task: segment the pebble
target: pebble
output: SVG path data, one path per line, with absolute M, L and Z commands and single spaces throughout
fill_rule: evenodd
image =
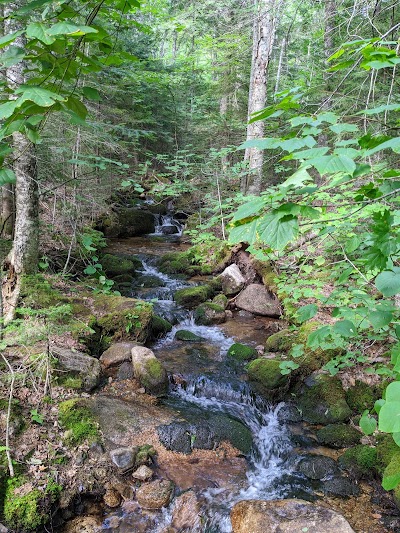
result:
M 153 474 L 153 472 L 148 466 L 144 465 L 141 465 L 136 471 L 132 473 L 132 477 L 135 479 L 142 481 L 146 481 L 152 478 Z

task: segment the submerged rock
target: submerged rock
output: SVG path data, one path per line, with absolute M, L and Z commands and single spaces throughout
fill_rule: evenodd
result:
M 232 264 L 225 269 L 219 276 L 221 280 L 222 284 L 222 290 L 225 295 L 230 296 L 236 295 L 244 287 L 245 283 L 245 279 L 241 272 L 239 268 L 236 264 Z
M 251 284 L 243 290 L 237 297 L 234 304 L 240 309 L 245 310 L 257 315 L 273 317 L 278 317 L 281 315 L 281 311 L 279 301 L 273 296 L 270 293 L 262 284 Z
M 173 482 L 166 480 L 156 480 L 144 484 L 137 490 L 136 497 L 139 504 L 146 509 L 159 509 L 169 504 L 171 500 L 173 491 Z
M 168 376 L 166 370 L 150 349 L 140 346 L 136 346 L 131 350 L 134 375 L 147 392 L 156 395 L 162 395 L 166 393 L 168 389 Z
M 205 302 L 197 307 L 194 313 L 194 319 L 196 324 L 201 325 L 209 326 L 211 325 L 224 323 L 226 320 L 226 316 L 224 308 L 220 306 L 210 302 Z
M 172 513 L 172 518 L 171 525 L 177 531 L 181 532 L 186 531 L 192 533 L 200 533 L 201 529 L 200 505 L 195 494 L 191 489 L 176 498 L 174 502 L 174 507 Z
M 302 533 L 306 531 L 314 533 L 355 533 L 347 521 L 339 514 L 332 510 L 302 500 L 288 499 L 284 500 L 258 501 L 252 500 L 237 502 L 231 512 L 231 518 L 233 533 Z

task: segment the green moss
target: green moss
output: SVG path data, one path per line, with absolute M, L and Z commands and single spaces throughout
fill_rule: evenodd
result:
M 141 446 L 140 446 L 136 454 L 135 459 L 135 465 L 136 467 L 140 466 L 144 464 L 148 464 L 157 453 L 153 446 L 151 445 L 146 444 Z
M 317 431 L 316 435 L 319 443 L 334 448 L 344 448 L 359 443 L 361 435 L 354 427 L 346 424 L 330 424 Z
M 350 408 L 354 411 L 358 413 L 362 413 L 366 409 L 371 409 L 378 398 L 380 399 L 381 391 L 361 381 L 356 381 L 354 386 L 350 388 L 346 391 L 346 400 Z
M 67 376 L 64 378 L 62 378 L 58 380 L 59 385 L 60 385 L 65 388 L 73 389 L 77 390 L 82 389 L 83 383 L 82 379 L 77 377 L 71 376 Z
M 226 319 L 225 310 L 224 308 L 211 302 L 204 302 L 197 307 L 194 313 L 194 319 L 196 324 L 208 326 L 214 324 L 219 324 L 225 322 Z
M 399 448 L 393 439 L 392 435 L 384 434 L 379 434 L 377 438 L 377 443 L 376 447 L 377 453 L 377 467 L 379 472 L 382 473 L 385 468 L 390 462 L 393 457 L 399 452 Z
M 274 390 L 283 388 L 288 382 L 287 377 L 281 374 L 280 361 L 271 359 L 259 358 L 252 361 L 246 366 L 246 370 L 251 381 L 255 382 L 258 386 L 257 388 L 265 395 L 269 396 Z
M 305 389 L 302 393 L 298 402 L 298 406 L 302 413 L 304 420 L 314 424 L 328 424 L 348 420 L 351 415 L 351 410 L 347 404 L 341 382 L 337 378 L 322 374 L 316 377 L 313 384 Z
M 6 524 L 14 530 L 21 531 L 37 531 L 39 527 L 47 523 L 50 518 L 50 510 L 51 504 L 55 502 L 61 491 L 61 486 L 50 480 L 45 490 L 34 489 L 25 492 L 22 487 L 27 481 L 24 477 L 18 476 L 7 480 L 3 511 Z M 20 491 L 16 490 L 22 488 Z
M 252 263 L 254 268 L 259 275 L 262 279 L 264 285 L 271 291 L 275 293 L 277 292 L 276 278 L 277 276 L 273 269 L 271 265 L 268 261 L 264 261 L 253 259 Z
M 223 308 L 225 310 L 228 304 L 228 298 L 223 294 L 218 294 L 218 295 L 214 297 L 212 303 L 213 303 Z
M 130 273 L 134 271 L 134 266 L 133 262 L 128 259 L 123 258 L 115 255 L 110 254 L 106 254 L 101 257 L 100 261 L 104 271 L 110 276 L 117 276 Z
M 24 275 L 21 279 L 21 287 L 20 298 L 24 307 L 28 307 L 34 309 L 43 309 L 67 303 L 68 299 L 61 294 L 58 290 L 53 288 L 49 280 L 40 274 L 33 275 Z
M 161 272 L 169 274 L 175 274 L 182 273 L 190 276 L 197 275 L 209 275 L 216 269 L 218 264 L 227 252 L 227 244 L 223 241 L 215 241 L 211 244 L 199 244 L 192 247 L 184 252 L 173 252 L 166 254 L 159 259 L 158 266 Z
M 397 480 L 398 480 L 400 471 L 400 449 L 398 449 L 398 451 L 394 454 L 393 455 L 390 461 L 384 470 L 383 475 L 384 478 L 389 478 L 389 482 L 395 482 L 397 481 L 397 486 L 400 486 L 400 482 L 399 484 Z
M 257 357 L 258 353 L 256 349 L 240 343 L 234 343 L 229 349 L 227 353 L 228 358 L 230 357 L 234 359 L 239 362 L 248 361 Z
M 69 445 L 74 446 L 86 441 L 90 443 L 96 442 L 100 440 L 100 435 L 98 425 L 94 419 L 85 401 L 81 399 L 70 399 L 59 404 L 59 423 L 67 430 L 65 439 Z
M 180 305 L 187 308 L 192 309 L 196 307 L 200 304 L 204 302 L 211 297 L 214 291 L 209 285 L 201 285 L 199 286 L 186 288 L 177 290 L 174 295 L 175 301 Z
M 189 342 L 200 342 L 206 340 L 190 331 L 184 330 L 180 330 L 176 332 L 175 337 L 176 340 L 184 341 Z
M 172 330 L 172 324 L 158 315 L 153 315 L 151 319 L 150 330 L 151 328 L 151 337 L 154 338 L 158 338 L 164 335 Z
M 267 339 L 265 344 L 265 348 L 267 352 L 278 352 L 287 353 L 291 348 L 295 342 L 295 333 L 288 329 L 284 329 L 277 332 L 272 335 Z
M 358 445 L 346 450 L 343 455 L 340 456 L 338 461 L 340 466 L 347 470 L 348 470 L 358 477 L 370 477 L 376 468 L 377 462 L 377 452 L 376 448 L 364 445 Z

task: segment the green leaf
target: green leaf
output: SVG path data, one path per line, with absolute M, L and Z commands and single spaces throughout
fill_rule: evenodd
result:
M 316 168 L 321 175 L 329 174 L 333 174 L 341 172 L 351 174 L 355 171 L 356 167 L 356 163 L 349 157 L 345 155 L 332 155 L 330 156 L 322 156 L 308 161 L 308 163 Z
M 15 183 L 16 183 L 16 177 L 14 173 L 11 169 L 7 169 L 3 168 L 4 169 L 0 169 L 0 186 L 2 186 L 6 184 Z
M 296 315 L 297 319 L 300 323 L 302 323 L 314 317 L 315 315 L 318 311 L 318 306 L 315 304 L 308 304 L 306 305 L 301 307 L 296 311 Z
M 12 44 L 0 57 L 0 63 L 2 66 L 7 68 L 19 63 L 24 59 L 25 55 L 25 51 L 21 48 Z
M 64 105 L 67 109 L 76 115 L 82 120 L 85 120 L 88 113 L 86 106 L 77 98 L 73 96 L 69 96 L 67 100 Z
M 394 296 L 400 292 L 400 267 L 393 267 L 393 270 L 387 270 L 382 272 L 376 277 L 375 281 L 375 285 L 380 292 L 385 296 L 388 297 Z
M 315 148 L 311 148 L 292 153 L 292 158 L 298 160 L 302 159 L 306 160 L 314 158 L 325 155 L 329 150 L 329 147 L 319 147 Z
M 311 347 L 312 348 L 317 348 L 322 343 L 324 343 L 331 334 L 331 327 L 329 326 L 324 326 L 310 333 L 307 339 L 307 346 Z
M 287 187 L 291 186 L 298 187 L 302 186 L 305 182 L 309 181 L 313 181 L 313 179 L 307 171 L 305 167 L 300 167 L 300 168 L 286 180 L 282 183 L 282 187 Z
M 357 329 L 351 320 L 342 320 L 337 322 L 333 325 L 332 331 L 342 337 L 346 338 L 350 338 L 355 336 L 357 332 Z
M 94 88 L 90 87 L 83 87 L 82 90 L 83 95 L 88 99 L 91 100 L 96 101 L 100 101 L 100 94 L 98 90 Z
M 387 111 L 400 111 L 400 104 L 385 104 L 387 105 L 382 105 L 375 108 L 367 109 L 356 114 L 361 115 L 369 115 L 381 113 Z
M 354 124 L 342 123 L 340 124 L 335 124 L 330 126 L 329 129 L 333 132 L 337 134 L 340 134 L 344 132 L 356 132 L 360 129 Z
M 397 459 L 396 454 L 392 459 L 389 464 L 384 471 L 382 485 L 385 490 L 393 490 L 399 485 L 400 481 L 400 470 L 398 458 Z
M 234 227 L 230 232 L 229 237 L 229 243 L 233 244 L 241 242 L 246 242 L 250 244 L 254 243 L 257 239 L 257 226 L 259 221 L 260 220 L 256 219 L 249 223 Z
M 381 143 L 365 152 L 365 156 L 367 157 L 376 153 L 377 152 L 387 149 L 391 149 L 396 153 L 400 153 L 400 137 L 396 137 Z
M 0 105 L 0 120 L 8 118 L 13 114 L 15 110 L 18 106 L 16 100 L 12 100 Z
M 48 35 L 61 35 L 80 36 L 92 33 L 99 33 L 95 28 L 83 25 L 79 26 L 63 21 L 55 24 L 48 29 L 47 32 Z
M 49 107 L 53 105 L 58 101 L 64 101 L 63 97 L 57 93 L 37 86 L 23 85 L 17 89 L 16 88 L 15 94 L 21 94 L 17 101 L 19 107 L 25 102 L 28 101 L 32 101 L 37 105 L 41 107 Z
M 298 218 L 292 215 L 281 216 L 281 214 L 270 214 L 261 218 L 259 226 L 260 240 L 275 250 L 281 250 L 298 235 Z
M 345 249 L 346 253 L 350 254 L 356 250 L 359 247 L 361 243 L 361 239 L 356 235 L 352 237 L 346 242 L 346 244 Z
M 378 310 L 371 312 L 368 317 L 368 319 L 372 325 L 375 330 L 377 330 L 384 327 L 391 323 L 393 319 L 393 315 L 391 312 L 382 310 Z
M 375 418 L 370 415 L 368 410 L 365 410 L 360 420 L 359 425 L 363 433 L 368 436 L 373 434 L 375 431 L 377 427 L 377 422 Z
M 380 400 L 376 400 L 376 402 L 374 404 L 374 410 L 378 415 L 383 405 L 386 403 L 384 399 L 378 399 Z
M 259 213 L 265 206 L 267 202 L 266 198 L 257 197 L 252 200 L 240 206 L 235 213 L 232 219 L 232 222 L 242 220 L 255 215 Z
M 396 432 L 398 433 L 393 433 L 392 435 L 393 439 L 397 445 L 398 446 L 400 447 L 400 432 Z
M 396 381 L 391 383 L 390 383 L 386 389 L 385 394 L 385 398 L 387 402 L 389 401 L 400 402 L 400 382 Z
M 88 275 L 92 275 L 96 273 L 97 273 L 97 269 L 94 266 L 90 265 L 84 269 L 84 273 Z
M 24 33 L 22 30 L 16 32 L 8 34 L 0 38 L 0 49 L 10 44 L 16 39 Z
M 30 23 L 27 27 L 26 33 L 27 37 L 31 38 L 35 38 L 47 45 L 53 44 L 56 39 L 53 36 L 49 35 L 46 31 L 48 28 L 41 23 L 35 22 L 34 23 Z
M 387 433 L 400 432 L 400 400 L 394 401 L 390 401 L 386 400 L 385 404 L 381 408 L 379 414 L 379 430 Z

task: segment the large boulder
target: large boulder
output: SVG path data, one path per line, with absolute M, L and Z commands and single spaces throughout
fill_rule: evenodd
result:
M 149 394 L 160 395 L 166 394 L 168 387 L 168 376 L 166 370 L 150 349 L 140 346 L 136 346 L 131 350 L 134 375 Z
M 194 313 L 194 319 L 196 324 L 201 325 L 209 326 L 215 324 L 220 324 L 226 322 L 226 316 L 224 308 L 218 305 L 211 302 L 205 302 L 197 307 Z
M 271 399 L 281 395 L 286 390 L 289 383 L 288 377 L 282 374 L 279 360 L 262 358 L 257 358 L 249 363 L 246 367 L 249 379 L 252 383 L 254 388 L 261 394 L 267 398 Z
M 241 272 L 239 268 L 236 264 L 232 264 L 225 269 L 219 276 L 221 280 L 223 293 L 228 296 L 232 296 L 235 295 L 241 291 L 245 284 L 245 279 Z
M 347 533 L 354 533 L 348 522 L 339 514 L 332 510 L 302 500 L 292 499 L 285 500 L 274 500 L 268 501 L 256 500 L 240 501 L 233 508 L 231 512 L 231 518 L 233 533 L 302 533 L 306 531 L 314 533 L 330 533 L 334 532 Z
M 149 211 L 136 208 L 119 208 L 116 213 L 118 218 L 119 230 L 119 237 L 131 237 L 155 232 L 155 222 L 154 215 Z
M 214 291 L 212 287 L 208 285 L 202 285 L 198 286 L 180 289 L 175 292 L 174 297 L 175 301 L 180 305 L 189 309 L 193 309 L 210 298 Z
M 342 423 L 340 424 L 330 424 L 319 430 L 318 430 L 316 434 L 318 442 L 323 445 L 334 448 L 345 448 L 359 443 L 362 435 L 357 429 L 347 424 Z
M 135 263 L 130 259 L 107 253 L 101 257 L 101 264 L 104 270 L 109 277 L 121 276 L 129 274 L 135 271 Z
M 257 358 L 258 354 L 257 350 L 254 348 L 240 343 L 232 344 L 228 350 L 227 355 L 228 359 L 231 358 L 236 361 L 241 362 L 248 361 Z
M 310 479 L 315 480 L 321 480 L 327 477 L 339 474 L 339 469 L 337 464 L 335 460 L 329 457 L 321 455 L 309 455 L 302 459 L 298 465 L 298 470 L 305 476 Z
M 136 342 L 130 342 L 126 341 L 112 344 L 106 351 L 104 351 L 100 358 L 101 365 L 105 369 L 112 367 L 118 366 L 125 362 L 130 361 L 132 356 L 131 353 L 132 348 L 138 345 Z
M 82 352 L 71 349 L 60 347 L 53 347 L 52 350 L 53 355 L 57 358 L 59 368 L 70 375 L 81 380 L 81 388 L 86 391 L 89 392 L 95 388 L 99 383 L 100 379 L 101 367 L 99 360 Z
M 238 308 L 252 313 L 258 315 L 274 317 L 278 317 L 281 315 L 281 311 L 279 301 L 273 296 L 270 293 L 262 284 L 251 284 L 243 290 L 237 297 L 235 301 L 235 304 Z

